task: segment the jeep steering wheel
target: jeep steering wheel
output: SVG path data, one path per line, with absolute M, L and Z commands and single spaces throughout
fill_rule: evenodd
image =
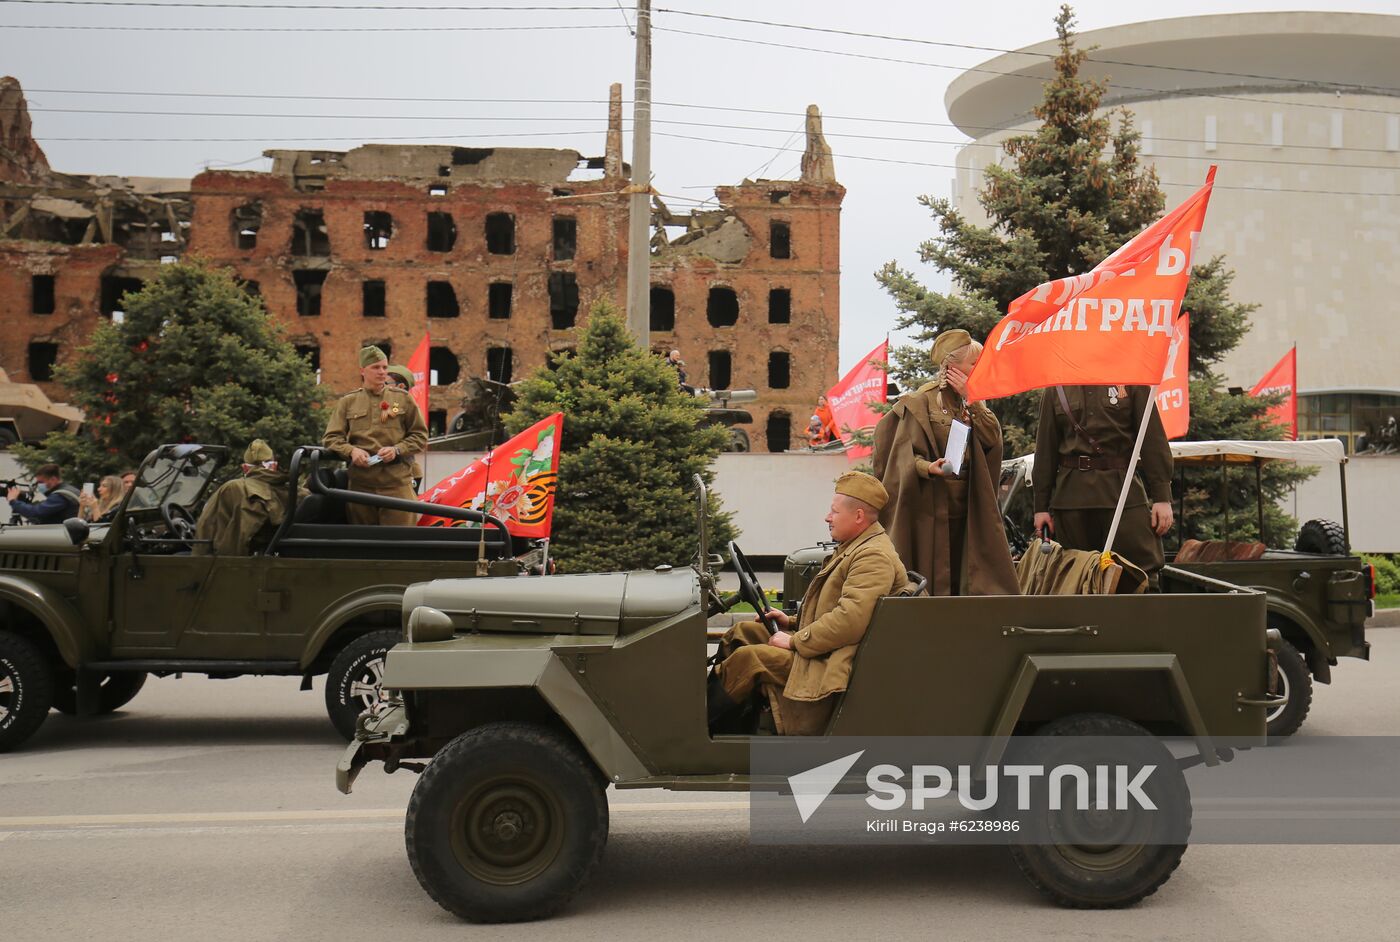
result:
M 172 502 L 167 502 L 160 506 L 163 521 L 171 539 L 183 541 L 194 540 L 196 527 L 195 521 L 189 510 L 182 505 Z
M 763 616 L 773 610 L 760 586 L 756 572 L 735 541 L 730 541 L 729 548 L 739 582 L 739 593 L 742 600 L 750 605 L 769 629 L 770 633 L 776 630 Z

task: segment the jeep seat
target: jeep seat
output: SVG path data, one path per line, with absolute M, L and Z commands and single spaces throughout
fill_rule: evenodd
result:
M 1263 542 L 1242 542 L 1217 540 L 1205 541 L 1189 539 L 1182 543 L 1174 558 L 1174 563 L 1202 563 L 1226 561 L 1251 561 L 1261 558 L 1268 549 Z

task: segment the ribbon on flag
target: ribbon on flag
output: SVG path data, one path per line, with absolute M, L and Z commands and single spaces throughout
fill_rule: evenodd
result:
M 421 500 L 425 503 L 467 508 L 484 512 L 500 518 L 514 537 L 548 538 L 551 530 L 553 505 L 557 480 L 563 417 L 561 411 L 543 419 L 427 491 Z M 418 526 L 466 526 L 471 524 L 434 515 L 426 508 L 419 521 Z

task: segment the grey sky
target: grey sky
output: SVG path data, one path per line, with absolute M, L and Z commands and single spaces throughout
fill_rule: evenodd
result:
M 268 166 L 259 156 L 265 148 L 311 146 L 340 150 L 362 142 L 400 138 L 425 142 L 571 147 L 589 155 L 602 153 L 608 84 L 621 80 L 630 99 L 633 54 L 623 12 L 386 12 L 151 9 L 18 4 L 0 1 L 0 72 L 16 75 L 28 92 L 35 131 L 56 170 L 186 178 L 208 165 Z M 841 369 L 847 369 L 891 331 L 896 313 L 871 274 L 891 257 L 916 269 L 931 288 L 947 287 L 941 276 L 917 262 L 916 246 L 933 231 L 918 194 L 949 195 L 952 169 L 853 159 L 858 155 L 949 166 L 963 135 L 951 127 L 904 126 L 849 120 L 853 117 L 945 122 L 944 92 L 959 70 L 990 58 L 994 53 L 834 36 L 656 13 L 653 96 L 659 102 L 783 112 L 775 115 L 657 105 L 653 164 L 660 193 L 704 200 L 715 186 L 748 176 L 792 177 L 801 151 L 801 116 L 808 102 L 822 107 L 839 178 L 848 190 L 843 217 Z M 1057 2 L 1005 0 L 975 4 L 868 0 L 859 4 L 786 0 L 653 0 L 660 7 L 1012 49 L 1051 37 Z M 1081 30 L 1170 16 L 1283 9 L 1317 9 L 1321 4 L 1186 0 L 1167 5 L 1136 0 L 1093 0 L 1075 4 Z M 19 24 L 362 28 L 368 32 L 167 32 L 16 29 Z M 451 102 L 122 96 L 102 91 L 291 96 L 488 99 L 482 103 Z M 942 66 L 898 64 L 686 35 L 679 30 L 936 63 Z M 259 117 L 79 114 L 49 108 L 253 114 Z M 93 137 L 249 139 L 201 143 L 64 141 Z M 496 0 L 500 6 L 605 5 L 609 0 Z M 1344 10 L 1393 14 L 1396 0 L 1352 0 Z M 582 28 L 523 31 L 453 31 L 451 27 L 516 25 Z M 583 103 L 500 102 L 504 99 L 586 99 Z M 841 136 L 870 135 L 917 138 L 914 143 Z M 416 6 L 452 6 L 452 0 L 413 0 Z

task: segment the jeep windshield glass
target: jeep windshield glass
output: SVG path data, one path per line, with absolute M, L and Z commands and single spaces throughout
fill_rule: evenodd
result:
M 127 511 L 156 508 L 168 503 L 179 504 L 188 508 L 196 503 L 205 486 L 220 464 L 218 455 L 202 452 L 178 456 L 162 455 L 144 468 L 126 506 Z

